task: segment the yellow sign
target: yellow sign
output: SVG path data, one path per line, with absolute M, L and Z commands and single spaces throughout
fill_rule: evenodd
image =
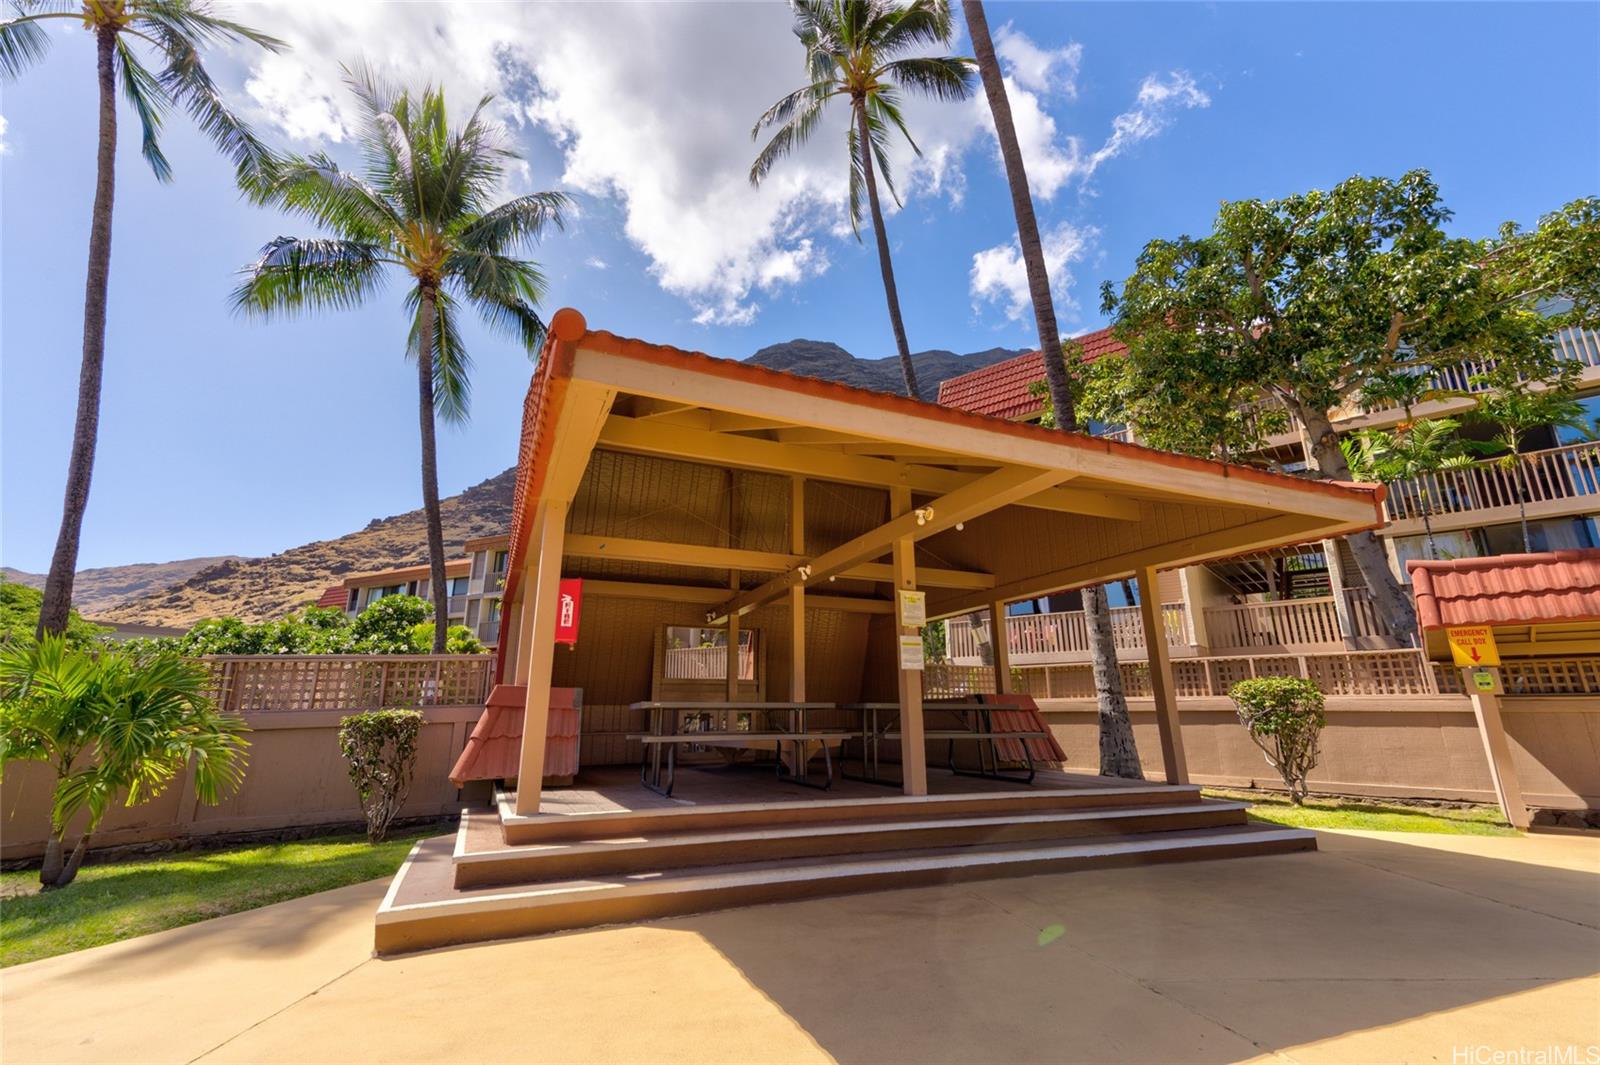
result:
M 1501 662 L 1492 628 L 1488 626 L 1459 626 L 1446 628 L 1446 634 L 1455 664 L 1462 667 L 1499 666 Z
M 919 627 L 925 625 L 927 618 L 926 603 L 927 595 L 926 591 L 898 590 L 898 602 L 900 614 L 900 625 L 907 627 Z

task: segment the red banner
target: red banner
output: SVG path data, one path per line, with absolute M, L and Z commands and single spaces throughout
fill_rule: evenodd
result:
M 560 580 L 558 595 L 555 637 L 555 642 L 559 644 L 576 645 L 580 621 L 582 592 L 582 579 L 570 578 Z

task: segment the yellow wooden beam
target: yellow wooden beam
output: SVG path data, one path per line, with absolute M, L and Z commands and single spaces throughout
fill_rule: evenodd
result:
M 659 584 L 586 578 L 583 585 L 585 597 L 656 600 L 717 607 L 728 599 L 728 589 L 674 584 Z M 806 608 L 817 610 L 833 610 L 851 613 L 888 614 L 893 613 L 893 603 L 884 599 L 830 595 L 812 593 L 806 596 Z
M 1061 471 L 1013 467 L 987 474 L 921 507 L 906 511 L 883 525 L 830 550 L 752 590 L 731 598 L 717 617 L 725 617 L 729 612 L 746 613 L 786 593 L 793 584 L 821 581 L 883 554 L 898 541 L 914 542 L 1038 492 L 1068 476 Z M 909 498 L 909 489 L 899 488 L 891 496 Z
M 688 426 L 614 416 L 608 420 L 600 435 L 599 444 L 607 449 L 669 457 L 689 461 L 880 487 L 902 486 L 923 494 L 945 494 L 975 481 L 981 474 L 854 455 L 787 442 L 721 434 Z M 1138 501 L 1098 491 L 1056 487 L 1015 502 L 1021 506 L 1127 520 L 1139 520 L 1140 508 Z M 1062 480 L 1071 475 L 1063 471 Z
M 606 558 L 632 562 L 674 565 L 711 569 L 734 569 L 775 573 L 791 569 L 804 561 L 804 555 L 583 534 L 566 536 L 565 554 L 577 558 Z M 991 588 L 996 581 L 991 573 L 928 567 L 919 572 L 927 587 L 961 589 Z M 892 581 L 892 567 L 886 563 L 862 563 L 835 574 L 840 578 L 884 582 Z

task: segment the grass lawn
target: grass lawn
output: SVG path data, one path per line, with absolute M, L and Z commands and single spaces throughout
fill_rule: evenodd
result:
M 1283 794 L 1205 789 L 1207 797 L 1248 802 L 1250 820 L 1298 828 L 1335 829 L 1491 836 L 1513 836 L 1517 834 L 1504 820 L 1500 811 L 1495 807 L 1427 808 L 1376 802 L 1311 797 L 1298 809 Z
M 68 888 L 45 893 L 39 890 L 37 869 L 0 874 L 0 968 L 96 946 L 394 874 L 416 840 L 446 831 L 437 826 L 400 833 L 380 845 L 369 845 L 363 835 L 337 835 L 290 842 L 182 852 L 142 860 L 86 865 Z

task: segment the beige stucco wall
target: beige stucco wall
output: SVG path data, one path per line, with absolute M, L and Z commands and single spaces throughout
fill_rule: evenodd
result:
M 1329 697 L 1319 765 L 1310 777 L 1312 790 L 1338 794 L 1492 802 L 1496 801 L 1470 701 L 1464 696 L 1389 696 L 1381 697 Z M 1502 706 L 1524 795 L 1529 805 L 1552 808 L 1600 808 L 1600 703 L 1589 696 L 1505 697 Z M 1191 777 L 1199 784 L 1234 787 L 1283 787 L 1280 780 L 1248 737 L 1226 698 L 1182 699 L 1183 736 Z M 1039 700 L 1048 722 L 1068 755 L 1068 768 L 1089 768 L 1098 765 L 1098 721 L 1092 699 Z M 1129 699 L 1137 743 L 1148 775 L 1160 778 L 1159 744 L 1151 698 Z
M 108 812 L 93 842 L 100 847 L 211 835 L 361 821 L 362 815 L 338 748 L 338 721 L 351 710 L 254 713 L 244 716 L 251 729 L 248 769 L 241 790 L 213 808 L 197 802 L 187 782 L 176 782 L 152 802 L 131 809 L 117 804 Z M 478 707 L 424 708 L 425 723 L 421 733 L 415 775 L 402 817 L 425 816 L 455 812 L 458 792 L 447 775 L 482 710 Z M 39 855 L 47 835 L 52 774 L 37 762 L 8 764 L 0 794 L 0 857 L 9 860 Z

